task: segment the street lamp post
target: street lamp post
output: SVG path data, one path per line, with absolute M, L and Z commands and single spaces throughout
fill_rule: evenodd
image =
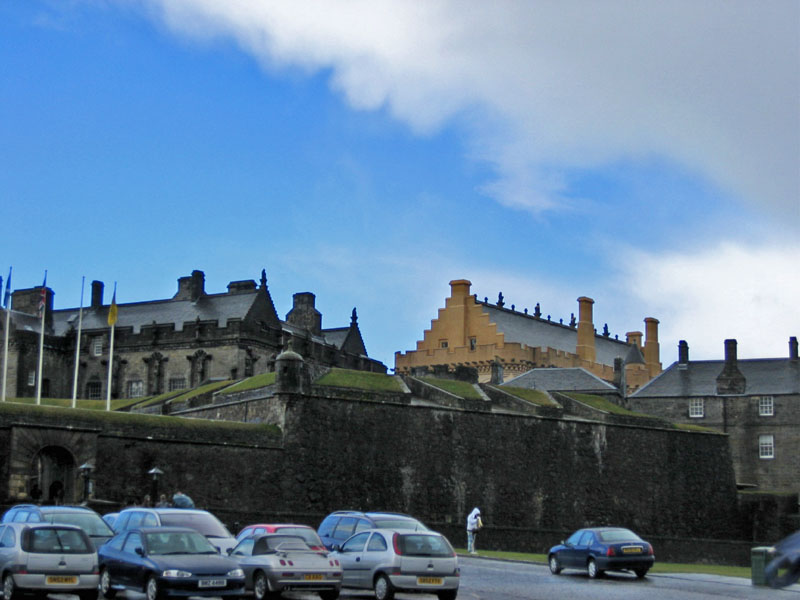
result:
M 95 467 L 92 463 L 86 462 L 78 468 L 83 480 L 83 502 L 87 503 L 92 494 L 92 485 L 91 474 Z
M 151 486 L 151 501 L 155 507 L 158 502 L 158 480 L 160 475 L 163 475 L 163 471 L 157 467 L 154 467 L 147 472 L 152 477 Z

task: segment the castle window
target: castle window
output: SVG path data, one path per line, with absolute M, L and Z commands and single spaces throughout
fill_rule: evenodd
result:
M 144 386 L 142 380 L 133 380 L 127 382 L 127 396 L 130 398 L 136 398 L 144 396 Z
M 689 418 L 700 418 L 704 417 L 704 399 L 700 398 L 692 398 L 689 402 Z
M 180 377 L 176 378 L 169 378 L 169 391 L 174 391 L 186 388 L 186 378 Z
M 475 337 L 471 337 L 470 339 L 469 337 L 469 345 L 470 351 L 475 351 L 477 346 L 477 341 Z
M 759 416 L 774 416 L 774 400 L 773 396 L 763 396 L 758 398 Z
M 101 356 L 103 352 L 103 340 L 102 336 L 97 336 L 92 339 L 92 354 L 95 356 Z
M 36 382 L 36 371 L 32 369 L 28 371 L 28 386 L 34 386 Z
M 759 457 L 762 459 L 770 459 L 774 458 L 774 437 L 771 433 L 766 435 L 759 435 Z
M 447 349 L 448 347 L 448 341 L 446 340 L 440 340 L 440 347 L 444 349 Z
M 99 381 L 91 381 L 87 383 L 86 391 L 87 399 L 98 400 L 102 399 L 102 383 Z

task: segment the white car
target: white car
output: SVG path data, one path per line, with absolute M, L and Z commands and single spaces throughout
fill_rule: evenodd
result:
M 3 594 L 4 600 L 16 600 L 24 594 L 32 592 L 41 596 L 48 593 L 76 594 L 83 600 L 96 600 L 99 576 L 97 553 L 92 542 L 86 533 L 77 526 L 46 523 L 8 523 L 0 526 L 0 571 L 2 575 Z
M 327 554 L 311 548 L 302 537 L 288 534 L 277 533 L 245 537 L 230 553 L 230 557 L 237 561 L 245 575 L 245 589 L 252 592 L 256 600 L 265 600 L 279 597 L 283 591 L 317 592 L 322 600 L 336 600 L 339 596 L 342 579 L 342 570 L 338 562 Z
M 432 531 L 416 531 L 409 529 L 372 529 L 354 534 L 330 554 L 330 558 L 339 560 L 343 570 L 342 588 L 373 589 L 377 600 L 392 600 L 396 592 L 412 592 L 434 594 L 441 600 L 456 600 L 460 580 L 460 573 L 457 556 L 450 543 L 442 534 Z

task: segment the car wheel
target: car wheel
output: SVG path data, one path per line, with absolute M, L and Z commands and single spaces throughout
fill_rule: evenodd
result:
M 374 589 L 376 600 L 393 600 L 395 594 L 393 586 L 386 575 L 381 574 L 376 579 L 374 585 Z
M 116 596 L 117 590 L 112 587 L 110 573 L 105 567 L 101 572 L 100 577 L 100 584 L 99 582 L 100 591 L 104 598 L 111 599 Z
M 7 574 L 3 580 L 3 594 L 4 600 L 17 600 L 20 595 L 17 589 L 11 574 Z
M 438 600 L 456 600 L 457 596 L 457 590 L 444 590 L 437 593 Z
M 337 600 L 340 595 L 340 591 L 336 589 L 332 590 L 328 590 L 319 592 L 320 600 Z
M 254 596 L 255 600 L 263 600 L 267 597 L 268 591 L 268 584 L 267 579 L 264 573 L 259 571 L 254 574 L 253 586 Z
M 593 579 L 600 577 L 602 575 L 602 571 L 598 568 L 596 563 L 594 559 L 590 558 L 588 562 L 587 568 L 589 577 Z
M 551 573 L 558 575 L 562 570 L 560 563 L 557 556 L 554 554 L 549 557 L 549 566 Z
M 161 600 L 162 594 L 156 577 L 151 575 L 148 579 L 146 584 L 145 591 L 146 596 L 147 600 Z
M 638 579 L 639 577 L 640 579 L 645 577 L 649 570 L 649 568 L 640 568 L 642 569 L 637 569 L 634 571 Z

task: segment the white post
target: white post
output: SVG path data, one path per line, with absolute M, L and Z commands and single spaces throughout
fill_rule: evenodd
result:
M 2 384 L 2 402 L 6 402 L 7 380 L 8 359 L 9 345 L 9 334 L 10 324 L 11 302 L 8 302 L 5 308 L 6 313 L 5 317 L 4 346 Z
M 46 281 L 47 271 L 45 271 L 45 276 L 42 288 L 42 294 L 40 302 L 41 310 L 41 328 L 39 346 L 39 352 L 37 380 L 36 404 L 40 406 L 41 402 L 43 361 L 43 351 L 45 331 L 46 297 Z
M 81 295 L 79 313 L 79 318 L 76 341 L 74 376 L 72 395 L 72 408 L 76 407 L 77 394 L 79 371 L 79 362 L 81 338 L 82 320 L 82 310 L 84 295 L 85 275 L 82 279 Z

